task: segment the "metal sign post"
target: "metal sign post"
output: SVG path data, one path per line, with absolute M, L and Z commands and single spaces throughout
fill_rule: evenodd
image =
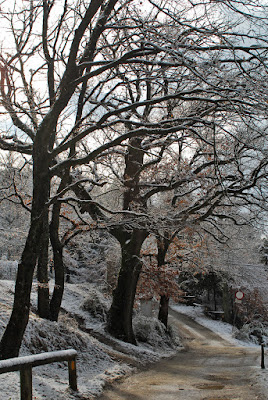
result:
M 242 299 L 244 298 L 245 294 L 241 290 L 237 290 L 235 293 L 235 298 L 234 303 L 238 304 L 242 303 Z M 233 326 L 234 327 L 235 325 L 237 313 L 238 310 L 237 307 L 234 307 L 234 311 Z

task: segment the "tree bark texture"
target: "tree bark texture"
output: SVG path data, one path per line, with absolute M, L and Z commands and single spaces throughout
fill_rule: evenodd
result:
M 165 263 L 165 258 L 170 244 L 170 240 L 167 232 L 166 232 L 163 237 L 158 238 L 157 243 L 158 252 L 157 255 L 157 260 L 158 268 L 162 267 Z M 167 293 L 162 293 L 160 297 L 159 309 L 158 318 L 160 322 L 162 322 L 167 328 L 168 321 L 169 301 L 169 297 Z
M 108 314 L 108 319 L 107 330 L 115 337 L 128 343 L 137 344 L 133 330 L 132 321 L 133 308 L 135 297 L 137 284 L 142 266 L 140 259 L 140 249 L 147 235 L 141 230 L 134 230 L 131 235 L 131 239 L 127 239 L 125 243 L 122 247 L 122 257 L 121 266 L 118 279 L 117 286 L 113 293 L 113 301 Z
M 58 202 L 53 205 L 52 216 L 51 221 L 49 229 L 50 233 L 50 239 L 53 251 L 54 272 L 55 276 L 55 281 L 54 288 L 52 296 L 50 303 L 50 319 L 57 322 L 58 318 L 61 304 L 64 290 L 65 276 L 64 264 L 63 259 L 63 246 L 60 240 L 59 235 L 60 216 L 61 204 L 62 203 Z M 59 192 L 65 188 L 68 182 L 69 176 L 69 171 L 64 175 L 59 186 L 58 191 Z
M 161 295 L 160 300 L 159 310 L 158 317 L 159 321 L 162 322 L 167 328 L 168 322 L 168 313 L 169 301 L 169 297 L 165 295 Z
M 41 318 L 50 319 L 49 303 L 50 299 L 49 298 L 48 273 L 48 254 L 49 238 L 48 215 L 47 211 L 45 216 L 44 214 L 44 228 L 42 236 L 40 243 L 40 248 L 37 269 L 38 293 L 38 314 Z
M 129 148 L 128 152 L 125 157 L 125 165 L 126 163 L 124 174 L 124 185 L 127 190 L 124 191 L 123 208 L 124 210 L 131 209 L 132 204 L 133 202 L 140 203 L 140 192 L 139 194 L 140 189 L 138 184 L 139 182 L 141 169 L 143 162 L 144 152 L 141 148 L 142 138 L 132 138 L 129 142 Z
M 58 319 L 61 304 L 64 290 L 64 286 L 65 274 L 64 268 L 63 257 L 62 246 L 54 246 L 54 248 L 52 244 L 53 250 L 55 281 L 55 283 L 53 292 L 52 297 L 50 303 L 50 319 L 53 321 L 57 321 Z
M 137 284 L 142 266 L 140 258 L 140 251 L 143 243 L 148 234 L 142 227 L 138 228 L 133 227 L 131 231 L 126 231 L 122 226 L 111 232 L 121 245 L 122 253 L 121 266 L 118 278 L 117 286 L 113 292 L 113 301 L 108 314 L 108 318 L 107 329 L 112 335 L 121 340 L 134 344 L 136 344 L 136 339 L 133 331 L 132 320 L 133 309 Z M 141 147 L 142 139 L 136 137 L 129 140 L 128 153 L 127 151 L 125 158 L 124 183 L 125 188 L 123 200 L 123 210 L 130 210 L 134 207 L 140 207 L 144 206 L 141 201 L 139 183 L 141 168 L 143 162 L 144 152 Z
M 33 196 L 30 226 L 26 242 L 18 269 L 16 282 L 13 309 L 11 316 L 0 343 L 0 358 L 3 359 L 18 356 L 24 332 L 28 323 L 30 308 L 30 297 L 35 266 L 38 259 L 41 246 L 41 238 L 46 228 L 47 220 L 47 212 L 50 189 L 49 160 L 47 152 L 47 146 L 45 132 L 36 139 L 33 154 Z

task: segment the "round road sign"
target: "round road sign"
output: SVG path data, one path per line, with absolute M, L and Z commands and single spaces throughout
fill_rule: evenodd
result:
M 235 294 L 236 299 L 238 300 L 242 300 L 244 297 L 244 293 L 243 292 L 239 290 L 239 292 L 238 290 Z

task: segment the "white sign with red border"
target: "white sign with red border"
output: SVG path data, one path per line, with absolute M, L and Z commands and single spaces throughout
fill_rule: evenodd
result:
M 235 294 L 236 302 L 239 302 L 240 303 L 244 297 L 244 293 L 240 290 L 237 290 Z

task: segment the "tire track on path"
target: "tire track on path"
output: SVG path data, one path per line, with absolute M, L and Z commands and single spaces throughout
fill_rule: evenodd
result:
M 170 311 L 170 321 L 179 334 L 184 345 L 183 349 L 172 358 L 159 361 L 148 369 L 128 377 L 121 383 L 116 384 L 110 389 L 105 391 L 99 399 L 104 400 L 267 400 L 267 396 L 263 397 L 260 393 L 259 389 L 251 380 L 253 368 L 259 365 L 259 351 L 255 348 L 236 347 L 215 333 L 188 317 L 175 311 Z

